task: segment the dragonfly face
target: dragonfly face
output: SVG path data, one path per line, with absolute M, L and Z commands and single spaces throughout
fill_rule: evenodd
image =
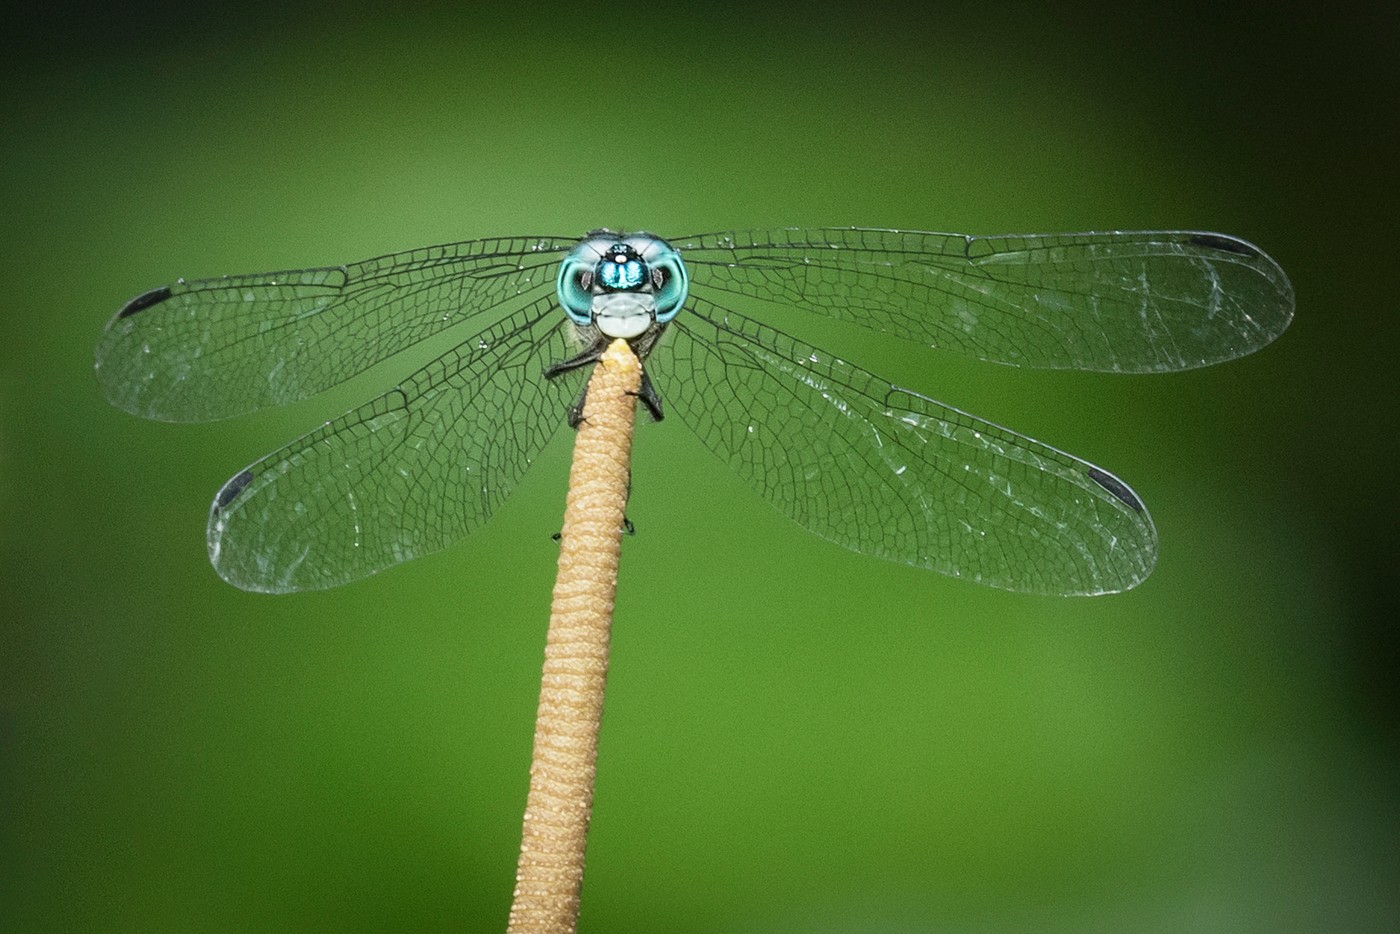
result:
M 605 337 L 631 339 L 641 335 L 654 325 L 664 325 L 673 319 L 683 306 L 688 293 L 688 275 L 678 252 L 665 241 L 646 233 L 623 235 L 602 230 L 592 232 L 565 257 L 560 266 L 556 284 L 559 299 L 570 320 L 581 326 L 595 326 Z

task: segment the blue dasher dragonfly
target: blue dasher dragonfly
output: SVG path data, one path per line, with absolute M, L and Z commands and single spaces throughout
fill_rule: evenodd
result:
M 485 522 L 560 426 L 574 418 L 590 363 L 611 337 L 627 338 L 645 364 L 643 401 L 655 417 L 673 413 L 762 496 L 805 528 L 848 549 L 1012 590 L 1050 594 L 1099 594 L 1132 588 L 1150 574 L 1157 556 L 1157 535 L 1146 508 L 1126 483 L 1093 464 L 889 382 L 736 309 L 773 303 L 1006 365 L 1152 374 L 1205 366 L 1253 352 L 1282 334 L 1293 314 L 1293 291 L 1281 268 L 1259 249 L 1234 237 L 1204 232 L 1128 232 L 984 237 L 875 229 L 757 229 L 672 238 L 597 230 L 585 236 L 484 239 L 397 253 L 349 265 L 186 281 L 144 292 L 116 312 L 95 350 L 98 381 L 111 404 L 146 418 L 180 422 L 218 419 L 308 398 L 449 329 L 465 337 L 388 390 L 241 470 L 217 492 L 206 536 L 211 562 L 225 580 L 248 591 L 285 592 L 335 587 L 446 547 Z

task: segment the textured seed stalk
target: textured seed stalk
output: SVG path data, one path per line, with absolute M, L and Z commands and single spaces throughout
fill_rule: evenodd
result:
M 642 366 L 625 340 L 616 340 L 606 351 L 590 378 L 582 421 L 577 432 L 548 634 L 516 885 L 508 924 L 508 934 L 571 934 L 576 930 L 587 832 L 591 814 L 598 737 L 608 663 L 611 625 L 630 472 L 630 453 Z

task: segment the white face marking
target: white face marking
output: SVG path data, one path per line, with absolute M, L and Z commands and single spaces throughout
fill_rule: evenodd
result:
M 653 297 L 639 293 L 623 292 L 595 296 L 592 306 L 593 323 L 605 336 L 617 338 L 631 338 L 639 336 L 649 328 L 654 320 L 655 306 Z
M 599 331 L 608 337 L 629 339 L 637 337 L 644 333 L 651 324 L 651 316 L 643 314 L 618 317 L 610 316 L 595 317 L 595 324 Z

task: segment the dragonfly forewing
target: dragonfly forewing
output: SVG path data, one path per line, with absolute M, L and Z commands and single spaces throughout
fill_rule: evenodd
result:
M 111 404 L 147 418 L 178 422 L 211 420 L 306 399 L 441 331 L 490 311 L 506 314 L 551 291 L 559 257 L 576 241 L 542 237 L 479 240 L 402 252 L 350 265 L 186 281 L 146 292 L 126 304 L 109 323 L 96 350 L 96 369 L 100 385 Z
M 702 235 L 673 241 L 684 256 L 696 288 L 762 299 L 1003 364 L 1127 373 L 1167 372 L 1205 366 L 1251 353 L 1275 339 L 1291 321 L 1295 299 L 1287 277 L 1271 258 L 1246 241 L 1218 234 L 1195 232 L 1122 232 L 988 237 L 857 228 L 760 230 Z

